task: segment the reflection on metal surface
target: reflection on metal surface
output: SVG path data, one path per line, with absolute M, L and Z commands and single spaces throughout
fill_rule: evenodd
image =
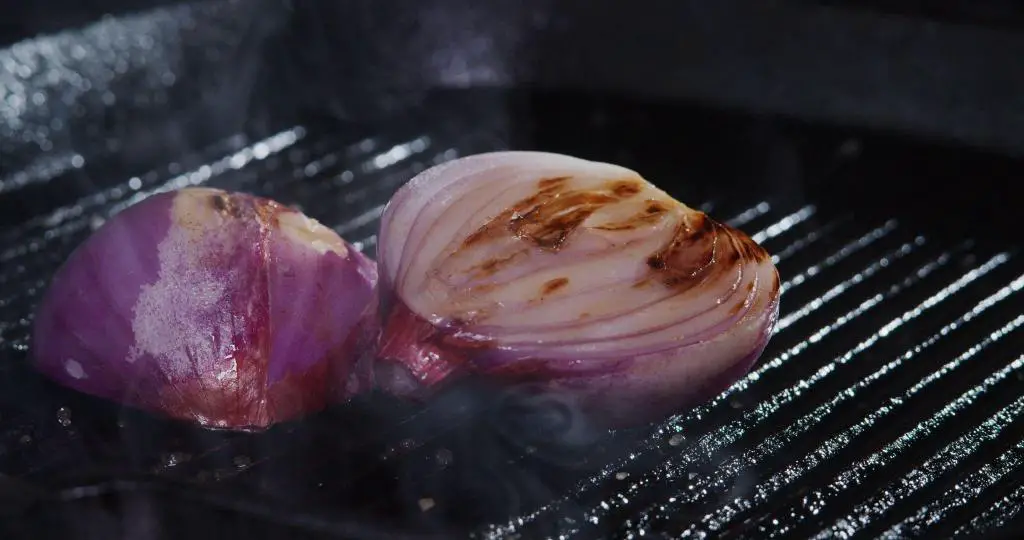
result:
M 776 223 L 761 231 L 755 233 L 751 235 L 752 239 L 759 244 L 782 234 L 788 231 L 797 225 L 806 221 L 816 214 L 817 208 L 812 205 L 810 205 L 784 217 Z
M 773 494 L 784 486 L 800 481 L 805 475 L 849 445 L 852 441 L 889 414 L 898 411 L 902 405 L 936 381 L 974 357 L 977 353 L 1001 339 L 1024 324 L 1023 315 L 992 334 L 969 350 L 919 382 L 902 394 L 891 398 L 879 409 L 869 414 L 852 427 L 832 437 L 792 465 L 755 487 L 753 497 L 736 499 L 689 529 L 694 535 L 700 531 L 711 532 L 726 527 L 737 515 L 769 500 Z M 1024 280 L 1019 280 L 979 303 L 956 321 L 947 325 L 927 339 L 856 383 L 767 439 L 740 459 L 723 465 L 715 472 L 714 477 L 736 474 L 735 469 L 746 467 L 746 463 L 758 462 L 769 454 L 777 451 L 820 422 L 846 401 L 858 398 L 874 384 L 900 367 L 945 336 L 1019 290 Z M 761 533 L 775 536 L 791 532 L 789 522 L 799 522 L 803 519 L 792 514 L 761 527 Z M 832 489 L 812 494 L 816 504 L 811 508 L 812 515 L 831 497 L 836 496 L 851 482 L 844 480 L 832 485 Z M 885 462 L 869 457 L 865 462 L 877 467 Z
M 73 169 L 81 169 L 85 164 L 85 158 L 76 152 L 66 155 L 48 156 L 6 178 L 0 178 L 0 193 L 16 190 L 34 182 L 44 183 Z
M 757 368 L 752 373 L 729 389 L 727 393 L 746 390 L 753 383 L 757 381 L 767 372 L 780 367 L 791 359 L 807 350 L 811 345 L 820 341 L 826 336 L 838 330 L 857 318 L 862 316 L 881 302 L 894 297 L 910 287 L 915 285 L 938 269 L 948 264 L 951 258 L 949 253 L 944 253 L 932 261 L 922 266 L 913 274 L 900 282 L 889 287 L 887 291 L 875 295 L 862 302 L 855 308 L 838 317 L 830 324 L 820 328 L 808 337 Z
M 873 230 L 847 245 L 821 262 L 810 266 L 805 270 L 781 284 L 781 292 L 784 294 L 793 288 L 803 284 L 809 279 L 817 275 L 824 269 L 833 266 L 865 248 L 894 231 L 897 226 L 896 220 L 889 220 L 886 224 Z
M 926 533 L 929 527 L 954 511 L 972 502 L 987 489 L 1011 475 L 1019 477 L 1024 460 L 1024 441 L 1018 443 L 998 457 L 995 461 L 988 463 L 959 481 L 954 486 L 901 521 L 891 526 L 884 534 L 891 537 L 921 536 Z
M 956 536 L 980 535 L 1003 526 L 1010 522 L 1020 515 L 1024 509 L 1024 486 L 1020 486 L 1007 495 L 998 500 L 989 508 L 956 530 Z
M 752 427 L 761 423 L 835 371 L 840 366 L 847 363 L 892 332 L 1007 262 L 1010 257 L 1005 254 L 999 254 L 941 289 L 910 310 L 892 320 L 852 349 L 818 369 L 815 374 L 760 402 L 740 420 L 729 422 L 702 436 L 680 455 L 670 457 L 614 496 L 584 510 L 585 521 L 600 523 L 617 508 L 629 503 L 630 495 L 640 492 L 647 485 L 677 478 L 695 465 L 705 462 L 735 442 Z M 736 392 L 746 390 L 769 370 L 779 367 L 833 330 L 825 327 L 805 341 L 795 346 L 789 351 L 761 365 L 708 404 L 672 423 L 684 423 L 688 420 L 698 419 L 710 409 L 719 406 Z M 834 325 L 842 326 L 850 320 L 885 299 L 886 295 L 878 294 L 862 304 L 854 311 L 838 319 Z M 917 282 L 949 260 L 947 255 L 920 269 L 904 281 Z M 511 523 L 505 528 L 493 528 L 488 533 L 499 536 L 517 530 L 521 523 Z M 536 519 L 559 508 L 557 503 L 520 519 Z M 698 483 L 692 484 L 694 489 L 701 489 L 696 493 L 707 495 L 712 486 Z M 655 515 L 667 515 L 660 510 L 676 502 L 671 500 L 659 504 Z M 893 290 L 903 284 L 890 287 L 890 294 L 896 294 Z M 632 454 L 630 460 L 636 459 L 638 455 Z
M 796 438 L 819 424 L 839 406 L 857 397 L 921 350 L 931 345 L 940 338 L 1019 289 L 1024 283 L 1023 278 L 999 293 L 988 298 L 955 322 L 948 325 L 923 343 L 854 384 L 839 392 L 829 400 L 794 421 L 742 455 L 719 464 L 710 476 L 689 482 L 672 504 L 648 509 L 641 514 L 667 515 L 678 505 L 693 502 L 712 493 L 721 493 L 735 475 L 739 474 L 751 464 L 760 462 L 771 454 L 779 451 Z M 865 350 L 893 330 L 918 316 L 925 310 L 937 304 L 1005 261 L 997 258 L 975 270 L 973 277 L 960 281 L 944 289 L 898 319 L 891 322 L 846 354 L 821 368 L 811 377 L 757 405 L 742 421 L 733 423 L 727 437 L 739 437 L 743 432 L 766 419 L 803 392 L 807 391 L 827 375 Z M 705 522 L 709 531 L 722 528 L 737 508 L 744 509 L 744 499 L 738 498 L 722 509 L 723 519 L 712 519 Z M 780 523 L 773 522 L 762 532 L 776 534 L 786 530 Z M 712 447 L 717 448 L 718 440 L 712 440 L 702 448 L 702 454 Z M 799 477 L 798 468 L 784 475 L 789 481 Z M 827 456 L 812 453 L 811 463 L 818 463 Z M 838 492 L 841 485 L 827 492 L 831 494 Z M 842 447 L 833 445 L 834 450 Z
M 831 528 L 818 534 L 815 538 L 831 538 L 837 533 L 854 534 L 865 524 L 879 517 L 918 490 L 928 488 L 929 484 L 967 459 L 983 444 L 999 437 L 1005 429 L 1018 420 L 1024 412 L 1024 397 L 1021 397 L 926 460 L 919 466 L 884 488 L 884 497 L 873 496 L 869 500 L 857 505 L 852 513 L 837 521 Z M 927 421 L 902 437 L 900 443 L 925 436 L 943 420 L 951 419 L 995 385 L 1024 367 L 1024 354 L 985 380 L 983 384 L 971 389 Z M 876 462 L 885 463 L 885 457 L 879 457 Z M 888 447 L 879 455 L 884 456 Z M 1018 319 L 1018 326 L 1024 318 Z
M 736 228 L 740 228 L 755 219 L 768 213 L 771 209 L 770 203 L 762 201 L 758 204 L 740 213 L 734 217 L 727 220 L 725 223 Z M 701 210 L 706 212 L 711 210 L 710 209 L 706 210 Z
M 231 169 L 238 170 L 248 165 L 254 161 L 259 161 L 288 149 L 305 136 L 305 128 L 299 126 L 278 133 L 270 137 L 247 146 L 210 164 L 206 164 L 194 170 L 176 176 L 166 182 L 155 187 L 135 194 L 127 199 L 112 206 L 106 215 L 112 215 L 151 196 L 161 193 L 201 185 L 213 178 Z
M 924 237 L 919 237 L 912 243 L 905 243 L 897 249 L 887 253 L 867 267 L 845 280 L 835 285 L 824 293 L 807 304 L 789 313 L 780 319 L 776 327 L 776 331 L 780 332 L 822 307 L 844 293 L 850 288 L 863 282 L 894 262 L 910 254 L 917 248 L 925 244 Z
M 819 241 L 830 236 L 839 226 L 839 225 L 848 221 L 847 219 L 840 219 L 825 224 L 818 228 L 812 230 L 804 236 L 782 249 L 777 251 L 771 255 L 772 262 L 777 265 L 804 250 L 812 246 Z
M 375 222 L 379 218 L 386 205 L 379 205 L 352 219 L 346 221 L 333 229 L 340 235 L 346 235 L 350 232 Z

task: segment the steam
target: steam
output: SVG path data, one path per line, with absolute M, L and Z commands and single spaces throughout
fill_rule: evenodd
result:
M 242 7 L 237 0 L 220 0 L 159 8 L 136 15 L 104 19 L 85 28 L 29 39 L 0 51 L 0 171 L 0 193 L 14 193 L 30 188 L 46 188 L 36 194 L 58 199 L 61 191 L 87 192 L 124 179 L 93 176 L 91 164 L 115 162 L 124 170 L 141 172 L 171 156 L 182 156 L 244 131 L 251 117 L 261 118 L 255 95 L 262 72 L 263 46 L 287 21 L 285 6 L 280 0 L 260 0 Z M 72 186 L 68 173 L 77 170 Z

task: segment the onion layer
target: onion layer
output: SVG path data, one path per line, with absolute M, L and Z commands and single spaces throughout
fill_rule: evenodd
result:
M 424 171 L 399 190 L 384 212 L 380 234 L 381 318 L 378 383 L 395 394 L 418 396 L 455 376 L 473 373 L 519 383 L 536 384 L 568 396 L 598 421 L 613 427 L 648 421 L 717 393 L 749 369 L 768 342 L 778 315 L 779 277 L 767 253 L 748 236 L 678 202 L 630 170 L 614 165 L 540 152 L 500 152 L 463 158 Z
M 79 391 L 208 426 L 241 429 L 256 429 L 322 409 L 330 396 L 329 380 L 347 380 L 359 353 L 358 342 L 377 279 L 375 264 L 326 228 L 298 212 L 266 199 L 209 189 L 194 188 L 154 196 L 116 215 L 74 252 L 57 273 L 38 310 L 35 320 L 33 354 L 37 369 L 58 382 Z

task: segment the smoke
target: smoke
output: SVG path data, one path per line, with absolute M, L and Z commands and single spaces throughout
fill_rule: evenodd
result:
M 0 50 L 0 194 L 4 194 L 0 223 L 15 223 L 72 201 L 82 194 L 126 180 L 109 172 L 141 174 L 172 156 L 183 156 L 241 132 L 266 117 L 267 99 L 256 91 L 262 88 L 264 46 L 287 22 L 287 8 L 280 0 L 241 1 L 221 0 L 159 8 L 139 14 L 102 20 L 80 30 L 68 31 L 30 39 Z

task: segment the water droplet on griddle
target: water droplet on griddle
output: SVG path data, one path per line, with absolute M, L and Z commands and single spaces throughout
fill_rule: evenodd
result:
M 233 460 L 235 466 L 240 469 L 244 469 L 252 464 L 251 458 L 247 456 L 243 455 L 238 455 Z
M 446 448 L 442 448 L 437 451 L 435 456 L 438 463 L 441 467 L 445 467 L 449 466 L 452 462 L 454 457 L 452 451 Z
M 188 454 L 181 452 L 174 452 L 163 455 L 162 465 L 166 468 L 171 468 L 176 466 L 189 460 L 191 458 Z
M 58 421 L 63 427 L 67 427 L 71 425 L 71 412 L 69 408 L 65 407 L 60 407 L 57 412 L 57 417 Z

